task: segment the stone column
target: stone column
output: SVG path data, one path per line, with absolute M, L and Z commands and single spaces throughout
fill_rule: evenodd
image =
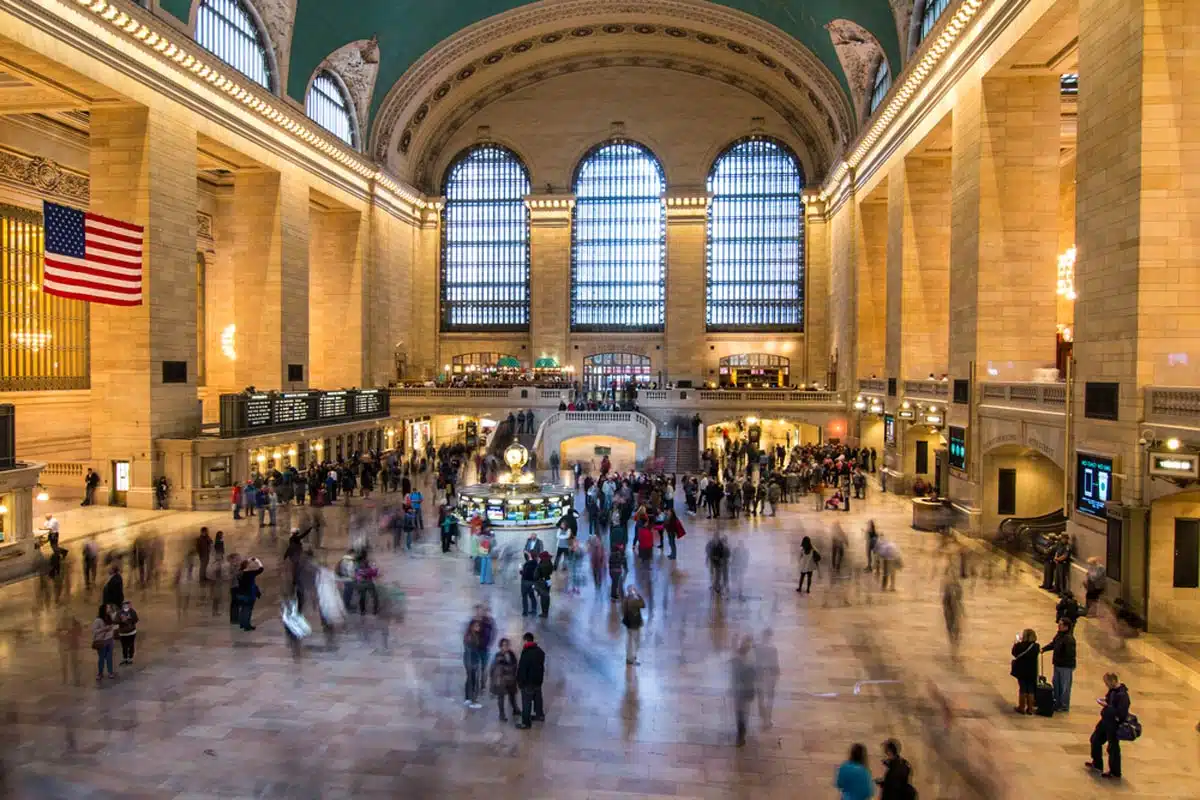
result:
M 805 202 L 805 311 L 804 320 L 805 362 L 803 374 L 792 378 L 799 384 L 798 378 L 807 383 L 815 381 L 824 382 L 828 366 L 829 342 L 829 312 L 828 297 L 830 282 L 831 259 L 829 229 L 823 205 L 815 196 L 807 196 Z
M 313 211 L 311 217 L 310 258 L 312 265 L 309 282 L 310 346 L 309 358 L 311 385 L 325 390 L 365 385 L 370 310 L 367 305 L 366 278 L 363 261 L 365 233 L 363 229 L 364 215 L 346 208 L 326 211 Z
M 396 348 L 402 348 L 407 368 L 411 362 L 413 306 L 412 290 L 414 241 L 419 230 L 418 221 L 412 214 L 413 210 L 396 208 L 374 201 L 367 211 L 368 243 L 365 256 L 366 269 L 371 276 L 368 318 L 369 373 L 364 380 L 370 385 L 383 386 L 396 377 Z
M 856 332 L 857 322 L 856 299 L 857 204 L 852 193 L 833 213 L 830 225 L 831 274 L 829 286 L 829 339 L 828 356 L 838 358 L 837 386 L 830 389 L 851 392 L 857 389 L 856 362 Z
M 572 195 L 530 195 L 525 200 L 530 212 L 531 273 L 530 278 L 531 298 L 530 321 L 531 361 L 543 357 L 555 358 L 562 365 L 571 363 L 569 348 L 571 272 L 571 217 L 575 201 Z
M 707 217 L 710 199 L 706 194 L 688 193 L 669 193 L 665 195 L 667 227 L 666 316 L 665 336 L 666 352 L 666 372 L 668 380 L 690 379 L 699 386 L 705 378 L 704 362 L 706 323 L 706 251 Z
M 887 245 L 888 235 L 888 204 L 885 193 L 882 197 L 873 196 L 863 200 L 858 209 L 856 260 L 856 378 L 863 378 L 873 374 L 883 377 L 885 365 L 886 334 Z
M 984 78 L 980 83 L 963 85 L 953 114 L 950 177 L 949 365 L 953 378 L 968 378 L 973 361 L 977 380 L 1030 380 L 1033 368 L 1053 366 L 1056 346 L 1056 270 L 1061 122 L 1061 95 L 1058 75 L 1039 75 L 1027 77 Z M 965 504 L 978 509 L 982 501 L 982 459 L 978 426 L 968 426 L 968 468 L 965 480 L 952 475 L 951 496 Z M 969 425 L 968 407 L 951 405 L 946 416 L 953 425 Z M 991 364 L 997 374 L 988 375 Z
M 297 173 L 248 168 L 235 174 L 232 202 L 233 269 L 235 282 L 234 311 L 238 357 L 235 368 L 237 389 L 252 385 L 259 389 L 296 389 L 308 387 L 309 327 L 309 189 Z M 303 375 L 300 381 L 288 381 L 289 365 L 300 365 Z
M 439 334 L 441 326 L 440 294 L 441 228 L 444 199 L 435 199 L 421 211 L 420 226 L 416 232 L 414 267 L 412 271 L 411 294 L 412 324 L 411 328 L 410 357 L 411 370 L 415 375 L 431 379 L 443 370 L 439 357 Z
M 1020 363 L 1026 372 L 1033 367 L 1053 366 L 1055 356 L 1057 223 L 1061 113 L 1059 78 L 1054 75 L 986 79 L 974 86 L 965 86 L 952 120 L 950 287 L 951 292 L 949 358 L 952 375 L 966 378 L 973 360 L 984 375 L 988 361 Z M 1011 380 L 1031 377 L 1018 374 L 1006 376 Z
M 99 463 L 106 485 L 113 486 L 112 460 L 131 463 L 131 482 L 126 501 L 131 507 L 153 506 L 152 480 L 161 472 L 155 450 L 156 438 L 198 436 L 202 415 L 196 387 L 196 219 L 197 197 L 196 166 L 197 132 L 186 116 L 178 118 L 161 109 L 138 107 L 98 107 L 91 109 L 90 138 L 91 212 L 144 226 L 143 304 L 134 308 L 90 304 L 90 326 L 92 459 Z M 162 375 L 164 361 L 187 362 L 187 383 L 163 384 Z
M 1200 336 L 1200 315 L 1194 313 L 1200 275 L 1194 252 L 1200 220 L 1200 129 L 1194 122 L 1200 112 L 1200 4 L 1185 0 L 1081 0 L 1079 50 L 1081 81 L 1078 110 L 1076 266 L 1074 440 L 1067 448 L 1115 455 L 1114 470 L 1124 474 L 1113 499 L 1132 506 L 1147 506 L 1138 438 L 1144 411 L 1144 388 L 1150 385 L 1196 386 L 1194 374 L 1170 354 L 1192 353 Z M 1172 587 L 1172 523 L 1156 510 L 1151 515 L 1148 619 L 1151 630 L 1169 629 L 1182 621 L 1175 616 L 1196 608 Z M 1119 413 L 1116 421 L 1089 419 L 1083 414 L 1084 385 L 1091 381 L 1119 383 Z M 1103 555 L 1104 524 L 1076 514 L 1071 521 L 1071 532 L 1079 537 L 1081 555 Z M 1138 607 L 1141 596 L 1130 596 Z
M 948 156 L 910 156 L 904 160 L 900 216 L 902 242 L 900 256 L 901 278 L 897 300 L 900 305 L 900 361 L 895 372 L 888 372 L 900 380 L 925 380 L 931 373 L 938 377 L 948 372 L 950 239 L 951 233 L 951 164 Z

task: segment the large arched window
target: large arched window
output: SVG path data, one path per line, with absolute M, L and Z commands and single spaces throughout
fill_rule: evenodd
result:
M 443 214 L 441 281 L 441 327 L 443 331 L 521 331 L 529 329 L 529 215 L 524 199 L 531 189 L 527 169 L 514 153 L 498 145 L 484 144 L 465 151 L 448 167 L 444 187 L 446 202 Z
M 804 272 L 803 212 L 801 193 L 804 184 L 801 169 L 796 157 L 783 145 L 771 139 L 756 137 L 736 142 L 716 159 L 708 179 L 708 189 L 712 196 L 708 220 L 707 291 L 707 326 L 710 331 L 794 331 L 803 330 Z
M 357 132 L 354 120 L 354 111 L 353 104 L 339 78 L 327 70 L 322 70 L 313 80 L 306 99 L 306 112 L 310 119 L 320 125 L 350 146 L 357 147 Z
M 665 302 L 665 211 L 662 200 L 666 180 L 660 164 L 653 154 L 642 145 L 626 140 L 613 140 L 594 148 L 580 163 L 573 183 L 576 200 L 573 234 L 571 328 L 577 331 L 658 331 L 663 330 Z
M 936 25 L 940 17 L 950 5 L 951 0 L 924 0 L 924 4 L 922 12 L 920 30 L 919 41 L 923 41 L 933 29 Z
M 878 64 L 873 81 L 869 107 L 869 114 L 873 114 L 879 107 L 886 97 L 892 84 L 892 78 L 886 57 L 882 57 Z
M 273 78 L 270 59 L 267 50 L 268 45 L 254 18 L 242 0 L 202 0 L 196 12 L 196 29 L 195 38 L 198 44 L 266 89 L 273 90 Z

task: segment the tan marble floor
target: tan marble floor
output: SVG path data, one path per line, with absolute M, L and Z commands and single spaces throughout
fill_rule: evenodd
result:
M 967 621 L 958 664 L 949 658 L 933 539 L 908 529 L 902 500 L 876 496 L 849 514 L 816 514 L 807 502 L 785 507 L 777 517 L 721 524 L 750 548 L 742 599 L 716 600 L 709 591 L 702 549 L 713 522 L 692 518 L 677 561 L 656 560 L 640 668 L 626 669 L 620 623 L 606 596 L 555 594 L 549 619 L 523 623 L 516 586 L 503 574 L 495 586 L 480 588 L 464 558 L 422 543 L 412 557 L 379 551 L 385 574 L 410 592 L 408 620 L 394 627 L 390 651 L 347 630 L 332 651 L 313 636 L 298 663 L 291 660 L 275 610 L 276 582 L 272 575 L 281 544 L 222 514 L 71 509 L 61 514 L 64 542 L 95 529 L 106 546 L 150 530 L 167 537 L 172 564 L 202 523 L 225 529 L 233 551 L 258 553 L 269 566 L 255 632 L 244 634 L 221 618 L 195 612 L 178 621 L 173 590 L 132 591 L 140 612 L 138 664 L 97 687 L 92 650 L 81 652 L 83 685 L 63 684 L 54 632 L 57 611 L 33 615 L 33 582 L 0 587 L 0 750 L 12 796 L 44 798 L 325 798 L 356 797 L 455 798 L 834 798 L 833 773 L 853 741 L 867 743 L 877 774 L 879 745 L 889 735 L 901 739 L 922 798 L 1200 798 L 1200 696 L 1146 661 L 1113 651 L 1091 621 L 1082 622 L 1072 712 L 1049 719 L 1013 715 L 1014 682 L 1007 673 L 1013 633 L 1031 626 L 1046 640 L 1053 631 L 1053 601 L 1027 575 L 1011 581 L 978 579 L 966 588 Z M 504 635 L 534 629 L 548 654 L 547 721 L 527 733 L 498 723 L 493 705 L 474 712 L 462 707 L 461 634 L 473 603 L 488 602 Z M 905 562 L 895 593 L 879 593 L 872 581 L 835 589 L 820 575 L 811 596 L 797 596 L 791 547 L 807 531 L 828 554 L 826 526 L 837 519 L 851 535 L 853 560 L 862 565 L 861 528 L 869 517 L 901 544 Z M 753 718 L 748 745 L 735 748 L 728 679 L 732 643 L 773 628 L 783 667 L 770 731 Z M 1126 748 L 1123 784 L 1101 783 L 1084 772 L 1102 673 L 1120 671 L 1146 732 Z M 345 539 L 346 510 L 333 511 L 325 555 L 332 562 Z M 90 623 L 98 591 L 85 597 L 78 589 L 70 609 Z M 931 687 L 948 699 L 956 714 L 949 728 L 936 710 Z

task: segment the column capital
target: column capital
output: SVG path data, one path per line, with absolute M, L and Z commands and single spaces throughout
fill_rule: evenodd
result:
M 530 213 L 530 227 L 556 227 L 570 225 L 572 212 L 576 202 L 574 194 L 530 194 L 525 197 L 525 203 Z
M 662 196 L 666 211 L 668 223 L 677 222 L 691 222 L 706 221 L 708 208 L 712 200 L 712 195 L 706 192 L 684 191 L 669 191 Z
M 419 207 L 420 218 L 420 224 L 423 229 L 432 229 L 437 227 L 440 223 L 442 210 L 446 207 L 446 198 L 442 197 L 427 198 Z

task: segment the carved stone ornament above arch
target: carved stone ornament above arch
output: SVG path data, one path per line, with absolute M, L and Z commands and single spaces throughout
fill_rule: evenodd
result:
M 835 162 L 857 130 L 857 119 L 837 79 L 814 54 L 779 29 L 743 12 L 696 0 L 560 0 L 529 4 L 470 26 L 430 50 L 389 89 L 374 120 L 370 153 L 409 180 L 415 177 L 414 155 L 429 150 L 426 144 L 445 137 L 429 131 L 462 117 L 460 112 L 518 75 L 534 76 L 541 64 L 586 57 L 614 57 L 631 54 L 680 58 L 772 91 L 781 105 L 790 106 L 799 126 L 816 144 L 812 154 L 822 170 Z
M 358 132 L 367 130 L 370 105 L 379 68 L 378 45 L 375 39 L 363 39 L 347 43 L 330 54 L 318 67 L 309 80 L 310 88 L 313 79 L 324 69 L 329 69 L 341 78 L 353 102 Z
M 912 17 L 916 0 L 889 0 L 896 22 L 900 45 L 901 55 L 906 63 L 910 53 L 909 42 Z M 904 65 L 893 65 L 893 74 L 897 74 Z
M 883 56 L 884 51 L 874 36 L 863 27 L 850 20 L 841 19 L 830 22 L 826 26 L 850 86 L 853 106 L 860 124 L 869 116 L 869 103 L 873 88 L 874 71 Z

